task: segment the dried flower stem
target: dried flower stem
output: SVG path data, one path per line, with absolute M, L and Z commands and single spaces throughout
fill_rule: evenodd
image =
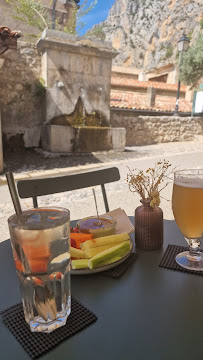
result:
M 160 186 L 164 181 L 166 179 L 170 179 L 168 171 L 171 166 L 169 162 L 164 159 L 164 160 L 159 161 L 155 164 L 154 168 L 149 168 L 145 173 L 141 170 L 134 169 L 132 170 L 128 168 L 129 172 L 127 175 L 127 180 L 129 187 L 130 192 L 137 192 L 141 196 L 142 200 L 149 201 L 152 207 L 159 205 L 160 201 L 160 192 L 168 185 L 168 181 L 160 190 Z

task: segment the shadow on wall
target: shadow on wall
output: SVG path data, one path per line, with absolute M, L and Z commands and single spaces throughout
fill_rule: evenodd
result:
M 0 105 L 2 116 L 2 124 L 3 144 L 4 150 L 11 150 L 16 151 L 26 147 L 27 148 L 37 147 L 40 145 L 41 133 L 41 125 L 43 124 L 45 117 L 45 92 L 46 90 L 42 79 L 40 79 L 40 57 L 37 53 L 33 45 L 28 43 L 19 42 L 17 51 L 13 50 L 8 50 L 4 55 L 0 69 L 0 81 L 1 85 L 0 90 Z

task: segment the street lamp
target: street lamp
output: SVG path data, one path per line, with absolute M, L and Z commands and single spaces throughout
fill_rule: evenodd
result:
M 175 109 L 174 116 L 178 116 L 179 105 L 180 87 L 181 82 L 180 81 L 180 76 L 182 61 L 183 52 L 186 52 L 188 49 L 190 41 L 188 37 L 184 33 L 182 37 L 178 40 L 177 45 L 178 50 L 180 55 L 179 60 L 179 74 L 178 87 L 177 92 L 176 105 Z

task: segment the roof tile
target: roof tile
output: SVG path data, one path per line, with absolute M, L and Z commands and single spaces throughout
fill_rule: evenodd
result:
M 160 82 L 150 81 L 140 81 L 135 79 L 131 79 L 119 77 L 112 77 L 111 80 L 111 85 L 113 86 L 126 87 L 141 88 L 146 88 L 153 87 L 157 89 L 169 90 L 176 91 L 178 86 L 177 84 L 169 84 Z M 186 86 L 182 84 L 181 85 L 180 90 L 182 91 L 186 91 Z
M 157 95 L 155 101 L 155 106 L 151 107 L 147 106 L 147 99 L 146 94 L 134 93 L 125 91 L 119 91 L 111 90 L 111 107 L 125 109 L 149 110 L 158 111 L 170 111 L 170 112 L 175 110 L 176 101 L 176 97 Z M 180 98 L 179 103 L 179 112 L 192 112 L 192 103 L 184 99 Z

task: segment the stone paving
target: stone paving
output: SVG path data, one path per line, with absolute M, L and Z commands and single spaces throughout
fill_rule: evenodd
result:
M 195 141 L 187 142 L 158 144 L 139 147 L 127 147 L 125 153 L 96 153 L 83 155 L 65 156 L 53 155 L 44 152 L 36 153 L 30 151 L 15 153 L 6 153 L 4 158 L 6 164 L 4 173 L 0 177 L 0 222 L 1 242 L 9 237 L 7 219 L 14 211 L 12 203 L 5 178 L 5 172 L 11 170 L 13 171 L 16 180 L 27 178 L 43 177 L 69 174 L 75 172 L 90 171 L 100 167 L 118 166 L 122 179 L 118 182 L 107 184 L 106 187 L 110 210 L 120 207 L 124 209 L 128 215 L 133 215 L 136 207 L 139 206 L 139 196 L 130 192 L 126 180 L 126 176 L 129 168 L 137 168 L 145 170 L 150 166 L 153 166 L 157 160 L 165 158 L 171 162 L 172 167 L 187 168 L 203 168 L 203 137 L 198 137 Z M 93 215 L 96 213 L 94 199 L 92 189 L 83 189 L 68 193 L 55 194 L 39 198 L 39 206 L 62 206 L 70 209 L 72 219 Z M 172 180 L 162 194 L 163 198 L 161 202 L 161 207 L 165 213 L 163 218 L 173 220 L 173 215 L 171 209 Z M 99 186 L 95 190 L 100 214 L 105 213 L 102 195 Z M 32 203 L 31 199 L 21 199 L 21 204 L 23 209 L 32 207 Z
M 92 168 L 100 166 L 104 166 L 105 163 L 109 164 L 115 162 L 125 161 L 127 162 L 133 159 L 146 158 L 162 154 L 166 156 L 174 154 L 182 154 L 192 152 L 201 152 L 203 149 L 203 136 L 196 136 L 196 140 L 188 142 L 181 142 L 165 143 L 141 146 L 126 147 L 125 152 L 102 152 L 83 154 L 69 154 L 63 155 L 50 153 L 37 148 L 36 151 L 30 151 L 28 150 L 16 152 L 4 152 L 4 173 L 0 177 L 0 185 L 6 182 L 5 171 L 14 171 L 16 180 L 26 178 L 38 177 L 55 175 L 56 174 L 79 170 L 83 168 Z

